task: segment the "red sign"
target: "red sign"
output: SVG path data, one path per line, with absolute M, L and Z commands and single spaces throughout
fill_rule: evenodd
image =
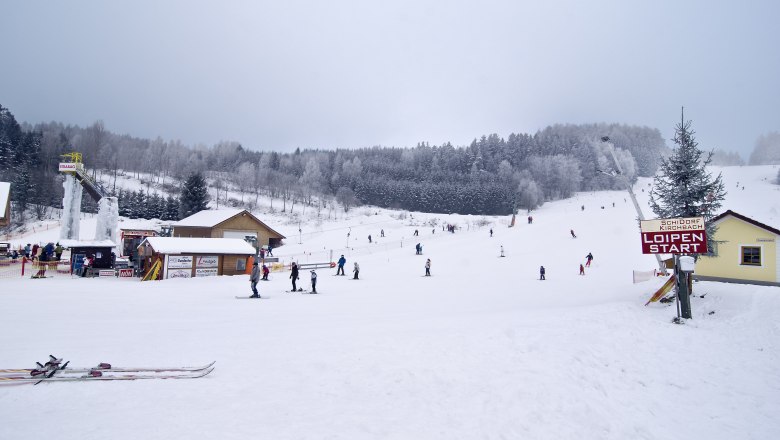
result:
M 707 240 L 704 221 L 702 217 L 692 218 L 660 219 L 641 222 L 642 250 L 644 254 L 698 254 L 707 252 Z
M 120 279 L 121 278 L 132 278 L 133 276 L 133 269 L 119 269 L 118 271 Z

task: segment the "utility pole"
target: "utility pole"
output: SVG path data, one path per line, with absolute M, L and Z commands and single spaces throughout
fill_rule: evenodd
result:
M 610 138 L 607 136 L 602 136 L 601 141 L 607 145 L 610 153 L 615 164 L 616 170 L 616 174 L 613 174 L 601 171 L 604 174 L 610 175 L 619 179 L 620 180 L 624 180 L 631 200 L 635 208 L 638 217 L 641 221 L 646 220 L 640 207 L 633 191 L 632 185 L 627 176 L 624 175 L 622 168 L 616 156 L 614 149 L 614 145 L 610 142 Z M 659 254 L 655 254 L 659 269 L 662 273 L 666 273 L 666 267 Z

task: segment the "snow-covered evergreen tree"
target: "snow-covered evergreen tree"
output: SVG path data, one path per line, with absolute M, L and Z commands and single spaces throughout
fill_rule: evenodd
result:
M 199 173 L 194 173 L 187 178 L 183 186 L 180 198 L 179 217 L 184 218 L 200 211 L 208 209 L 207 205 L 209 200 L 208 188 L 204 177 Z
M 694 132 L 691 128 L 691 121 L 685 121 L 683 116 L 675 128 L 674 142 L 677 146 L 670 157 L 663 158 L 650 193 L 650 207 L 659 218 L 704 217 L 708 242 L 708 251 L 711 252 L 715 227 L 707 222 L 716 215 L 726 194 L 720 173 L 715 179 L 706 169 L 711 160 L 712 153 L 707 154 L 706 158 L 702 159 L 702 153 L 694 137 Z

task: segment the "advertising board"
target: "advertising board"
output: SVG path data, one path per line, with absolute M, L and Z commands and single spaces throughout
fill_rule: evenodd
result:
M 196 259 L 196 268 L 217 268 L 219 260 L 217 256 L 197 256 Z
M 196 268 L 196 272 L 194 276 L 199 277 L 218 276 L 218 269 L 216 268 Z
M 185 256 L 180 255 L 178 256 L 168 256 L 167 260 L 167 268 L 192 268 L 193 258 L 190 254 Z

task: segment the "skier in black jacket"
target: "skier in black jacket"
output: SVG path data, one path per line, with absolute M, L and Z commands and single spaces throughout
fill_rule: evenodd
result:
M 294 262 L 292 263 L 290 279 L 292 280 L 292 291 L 295 292 L 297 291 L 296 281 L 299 277 L 299 272 L 298 265 Z

